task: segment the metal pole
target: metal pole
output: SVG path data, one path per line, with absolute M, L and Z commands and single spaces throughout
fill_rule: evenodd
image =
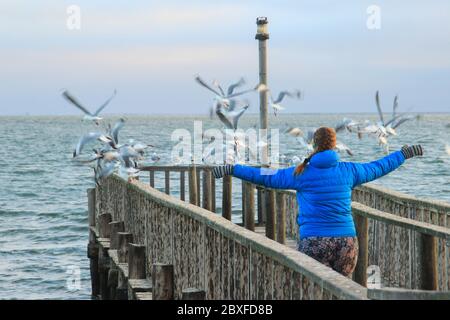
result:
M 259 45 L 259 78 L 260 84 L 267 86 L 267 41 L 269 38 L 268 30 L 267 29 L 268 21 L 267 17 L 258 17 L 256 20 L 257 28 L 257 32 L 255 37 L 258 41 Z M 260 90 L 260 129 L 268 129 L 268 90 Z M 261 157 L 262 155 L 261 161 L 262 165 L 267 165 L 269 161 L 268 160 L 268 149 L 265 148 L 262 152 Z

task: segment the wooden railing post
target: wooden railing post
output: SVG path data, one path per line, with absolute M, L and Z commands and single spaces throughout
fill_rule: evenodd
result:
M 222 217 L 227 218 L 225 219 L 231 220 L 232 214 L 232 175 L 228 175 L 223 177 L 223 186 L 222 207 Z
M 266 235 L 267 237 L 273 240 L 275 240 L 276 229 L 275 210 L 275 192 L 272 190 L 266 190 L 265 193 L 265 198 L 266 220 L 266 229 L 265 227 Z
M 211 185 L 212 175 L 210 170 L 208 169 L 204 169 L 203 172 L 202 187 L 203 185 L 202 200 L 202 207 L 206 209 L 211 211 L 212 207 L 212 202 Z
M 109 290 L 109 295 L 108 299 L 112 300 L 116 300 L 116 292 L 118 285 L 119 272 L 117 269 L 113 268 L 109 270 L 108 275 L 107 282 L 107 286 Z
M 216 180 L 214 176 L 212 174 L 211 177 L 211 210 L 212 212 L 216 212 Z
M 196 171 L 197 191 L 197 206 L 200 206 L 201 200 L 200 201 L 201 191 L 201 184 L 200 171 L 198 167 Z
M 155 174 L 154 170 L 150 170 L 150 185 L 153 189 L 155 186 Z
M 180 172 L 180 199 L 183 201 L 185 201 L 185 172 L 186 171 L 182 170 Z
M 128 261 L 128 244 L 133 242 L 133 236 L 131 233 L 127 232 L 118 232 L 118 252 L 117 250 L 119 264 L 120 263 L 127 263 Z
M 137 244 L 129 243 L 128 248 L 128 273 L 129 271 L 128 279 L 146 279 L 146 249 L 145 245 L 141 245 Z
M 255 201 L 254 192 L 255 188 L 254 187 L 251 183 L 243 181 L 244 188 L 243 192 L 244 191 L 243 195 L 245 199 L 244 206 L 245 215 L 244 216 L 244 225 L 248 230 L 255 231 Z
M 280 192 L 276 192 L 276 213 L 277 217 L 276 222 L 277 231 L 276 234 L 277 242 L 284 244 L 286 243 L 286 198 L 284 193 Z
M 241 185 L 242 189 L 241 193 L 242 203 L 242 225 L 245 226 L 245 217 L 246 213 L 245 202 L 246 186 L 246 182 L 243 180 L 241 180 Z
M 358 257 L 357 262 L 354 273 L 354 281 L 367 288 L 367 278 L 368 256 L 368 237 L 369 239 L 368 230 L 368 218 L 357 214 L 354 216 L 355 226 L 357 234 L 359 249 Z
M 173 265 L 157 263 L 152 265 L 152 290 L 153 300 L 170 300 L 174 299 L 174 292 Z
M 119 232 L 124 232 L 124 222 L 122 221 L 114 221 L 109 223 L 110 227 L 110 249 L 115 250 L 117 250 L 119 246 L 119 242 L 118 235 Z
M 198 200 L 197 189 L 197 177 L 196 168 L 194 164 L 191 164 L 189 168 L 189 201 L 191 204 L 198 205 L 197 198 Z
M 421 242 L 422 246 L 421 255 L 421 267 L 422 265 L 421 274 L 421 289 L 426 290 L 438 290 L 438 254 L 437 238 L 433 236 L 426 234 L 421 234 Z
M 263 225 L 265 222 L 265 210 L 264 195 L 265 193 L 263 189 L 261 188 L 257 188 L 257 209 L 258 223 L 259 225 Z
M 165 193 L 169 195 L 170 195 L 170 172 L 169 170 L 165 170 Z
M 207 293 L 203 290 L 202 290 L 195 288 L 188 288 L 182 290 L 182 300 L 205 300 L 206 294 Z
M 103 213 L 105 214 L 100 214 L 98 218 L 99 225 L 98 228 L 100 238 L 110 238 L 110 227 L 109 223 L 112 221 L 112 217 L 111 214 L 107 213 Z

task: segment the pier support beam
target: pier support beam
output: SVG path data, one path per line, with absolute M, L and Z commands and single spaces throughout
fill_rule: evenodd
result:
M 368 242 L 369 236 L 368 232 L 369 230 L 368 222 L 368 218 L 364 216 L 358 215 L 354 215 L 354 218 L 357 235 L 359 248 L 357 263 L 355 268 L 354 275 L 354 281 L 367 288 L 367 278 L 368 256 Z
M 277 228 L 276 237 L 278 243 L 285 244 L 286 242 L 286 199 L 285 194 L 281 193 L 282 192 L 277 192 L 276 195 L 276 230 Z
M 125 232 L 119 232 L 118 235 L 118 245 L 119 245 L 117 253 L 118 255 L 118 259 L 119 263 L 127 263 L 128 261 L 128 253 L 129 243 L 133 243 L 133 236 L 131 233 Z
M 276 230 L 275 209 L 276 211 L 275 204 L 276 203 L 275 196 L 275 192 L 272 190 L 266 190 L 265 193 L 265 198 L 266 220 L 266 229 L 265 227 L 267 237 L 273 240 L 275 240 L 276 234 Z
M 182 290 L 182 300 L 205 300 L 206 294 L 207 293 L 203 290 L 202 290 L 195 288 L 188 288 Z
M 119 247 L 119 243 L 118 234 L 119 232 L 123 232 L 125 231 L 124 222 L 122 221 L 114 221 L 109 223 L 110 225 L 110 249 L 115 250 L 117 250 Z
M 199 205 L 198 200 L 197 202 L 198 198 L 197 189 L 198 191 L 197 185 L 198 181 L 197 180 L 196 166 L 193 164 L 189 166 L 189 174 L 188 172 L 189 178 L 189 202 L 194 205 Z
M 211 170 L 207 169 L 203 169 L 203 178 L 202 185 L 203 183 L 202 201 L 203 199 L 202 207 L 210 211 L 212 211 L 212 186 L 211 188 L 212 182 L 212 177 Z
M 146 249 L 145 245 L 141 245 L 137 244 L 129 243 L 128 248 L 128 279 L 146 279 Z
M 174 300 L 174 272 L 173 265 L 156 263 L 158 264 L 153 264 L 152 269 L 152 286 L 153 300 Z
M 243 196 L 245 200 L 243 204 L 244 212 L 245 212 L 244 217 L 244 226 L 249 230 L 254 231 L 255 229 L 255 195 L 254 197 L 255 190 L 254 186 L 250 183 L 246 182 L 243 181 L 244 190 Z
M 222 217 L 223 217 L 231 221 L 232 215 L 232 175 L 228 175 L 223 177 L 223 186 L 222 207 Z
M 111 214 L 107 213 L 103 213 L 105 214 L 100 214 L 98 218 L 99 225 L 98 228 L 100 238 L 110 238 L 110 227 L 109 223 L 112 221 L 112 217 Z
M 87 251 L 87 255 L 90 260 L 91 291 L 92 297 L 97 298 L 99 294 L 99 284 L 98 261 L 98 246 L 95 231 L 91 228 L 95 228 L 96 224 L 96 214 L 95 210 L 96 202 L 96 192 L 95 188 L 91 188 L 87 190 L 88 202 L 88 217 L 90 229 L 89 232 L 89 241 Z
M 421 234 L 421 238 L 422 250 L 421 255 L 422 259 L 421 264 L 422 268 L 421 273 L 421 289 L 426 290 L 438 290 L 438 251 L 437 238 L 433 236 L 425 234 Z

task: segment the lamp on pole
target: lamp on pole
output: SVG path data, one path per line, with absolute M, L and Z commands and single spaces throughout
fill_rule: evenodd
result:
M 257 28 L 257 32 L 254 39 L 258 40 L 259 52 L 259 82 L 267 87 L 267 40 L 269 39 L 268 26 L 268 21 L 267 17 L 258 17 L 256 20 Z M 266 130 L 265 134 L 263 133 L 264 136 L 267 137 L 268 124 L 268 90 L 260 90 L 260 129 Z M 266 165 L 269 163 L 268 158 L 268 148 L 263 148 L 261 156 L 261 161 L 262 165 Z

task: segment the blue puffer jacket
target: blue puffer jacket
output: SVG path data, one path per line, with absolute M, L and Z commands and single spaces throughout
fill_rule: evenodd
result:
M 299 213 L 297 219 L 300 229 L 301 238 L 316 236 L 323 237 L 352 237 L 356 235 L 354 224 L 351 212 L 351 197 L 352 189 L 356 186 L 376 179 L 398 168 L 405 160 L 403 154 L 398 151 L 376 161 L 365 163 L 339 162 L 339 156 L 335 151 L 327 150 L 314 155 L 301 175 L 294 175 L 295 167 L 283 169 L 261 169 L 238 165 L 234 165 L 233 176 L 260 185 L 276 189 L 293 189 L 297 191 L 297 201 L 299 205 Z

